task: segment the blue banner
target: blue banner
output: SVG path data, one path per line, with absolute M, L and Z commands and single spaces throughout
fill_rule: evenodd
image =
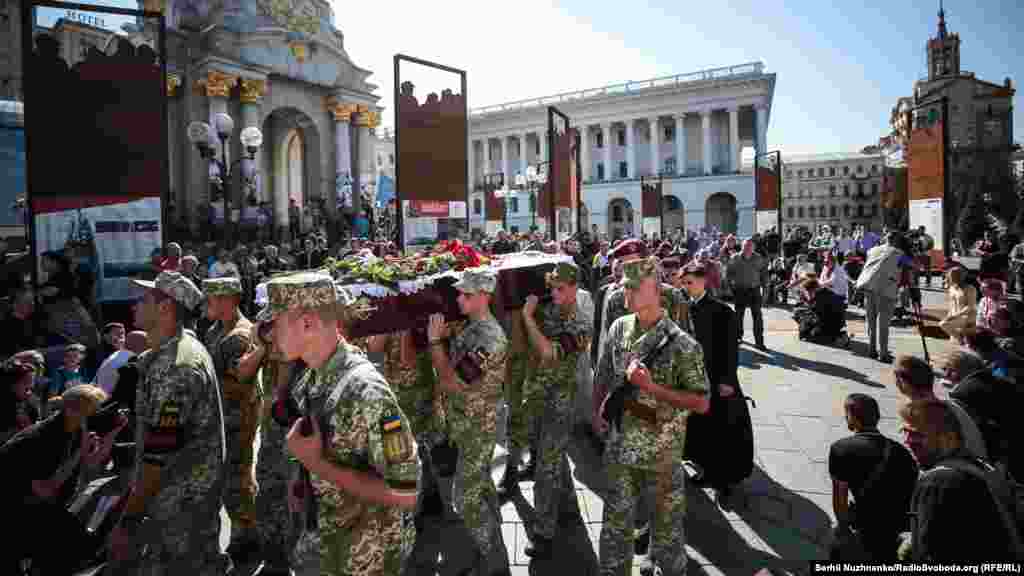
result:
M 377 187 L 377 196 L 376 201 L 382 206 L 386 206 L 388 202 L 389 202 L 395 198 L 395 192 L 393 179 L 383 174 L 379 175 Z

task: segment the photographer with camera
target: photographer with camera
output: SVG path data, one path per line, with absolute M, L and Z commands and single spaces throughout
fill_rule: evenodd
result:
M 61 396 L 60 409 L 49 417 L 18 433 L 0 448 L 0 465 L 5 471 L 0 482 L 1 493 L 6 499 L 2 506 L 6 513 L 21 521 L 21 526 L 10 532 L 0 552 L 0 572 L 7 574 L 21 574 L 21 560 L 32 558 L 33 567 L 43 574 L 58 576 L 70 575 L 102 545 L 67 508 L 77 492 L 83 472 L 98 469 L 109 460 L 115 437 L 127 423 L 127 418 L 112 405 L 112 409 L 98 410 L 108 396 L 97 386 L 84 384 L 72 387 Z M 60 543 L 60 551 L 53 550 L 53 543 Z

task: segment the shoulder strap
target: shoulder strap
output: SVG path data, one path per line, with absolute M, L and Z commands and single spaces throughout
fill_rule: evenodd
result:
M 892 450 L 893 443 L 891 441 L 880 434 L 876 435 L 881 439 L 883 444 L 882 451 L 882 456 L 865 481 L 861 489 L 862 495 L 870 491 L 871 487 L 876 484 L 883 474 L 890 457 Z
M 933 469 L 945 469 L 963 472 L 984 482 L 1000 516 L 1008 536 L 1016 559 L 1024 559 L 1024 545 L 1018 528 L 1016 510 L 1010 510 L 1011 503 L 1016 508 L 1016 501 L 1009 479 L 997 469 L 980 460 L 969 460 L 962 458 L 951 458 Z

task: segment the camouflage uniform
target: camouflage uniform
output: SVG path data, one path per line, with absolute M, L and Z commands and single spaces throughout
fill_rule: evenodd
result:
M 526 342 L 526 348 L 519 350 L 513 348 L 508 354 L 505 388 L 505 397 L 509 409 L 508 458 L 508 474 L 513 474 L 521 461 L 521 456 L 524 449 L 536 450 L 539 434 L 538 423 L 543 411 L 543 390 L 537 390 L 532 377 L 536 364 L 536 356 L 531 353 Z M 517 314 L 512 314 L 510 330 L 514 333 L 522 330 L 521 319 Z
M 291 394 L 300 411 L 318 419 L 324 442 L 323 458 L 334 465 L 380 476 L 394 492 L 416 492 L 419 471 L 415 441 L 407 421 L 386 381 L 360 350 L 339 339 L 334 353 L 321 368 L 308 369 Z M 399 574 L 413 543 L 414 531 L 410 514 L 399 508 L 367 503 L 355 498 L 326 479 L 312 475 L 311 484 L 317 503 L 317 532 L 303 532 L 297 545 L 296 556 L 301 562 L 300 573 L 314 576 Z M 270 281 L 268 285 L 269 304 L 259 316 L 259 320 L 269 320 L 288 309 L 321 307 L 335 304 L 340 298 L 329 276 L 318 273 L 302 273 Z
M 542 435 L 534 493 L 536 516 L 535 534 L 550 540 L 555 535 L 559 514 L 559 504 L 565 496 L 573 497 L 573 483 L 568 465 L 567 454 L 573 423 L 578 361 L 580 356 L 589 354 L 592 319 L 584 303 L 577 301 L 571 310 L 565 311 L 553 303 L 545 305 L 540 331 L 551 342 L 555 357 L 553 361 L 538 366 L 527 388 L 540 390 L 543 404 Z M 575 283 L 579 272 L 572 264 L 560 264 L 547 277 L 548 283 L 567 282 Z M 573 339 L 574 351 L 566 351 L 563 339 Z
M 263 396 L 258 377 L 242 381 L 239 377 L 238 371 L 240 359 L 254 349 L 251 340 L 252 323 L 236 308 L 233 322 L 216 321 L 209 329 L 205 338 L 205 344 L 212 357 L 223 391 L 223 407 L 229 467 L 229 472 L 224 497 L 224 505 L 232 524 L 232 541 L 255 538 L 255 501 L 258 488 L 254 474 L 254 445 L 262 409 Z M 237 277 L 224 277 L 202 281 L 206 296 L 242 295 L 242 285 Z
M 274 402 L 278 389 L 283 393 L 281 400 L 292 400 L 291 390 L 302 375 L 304 368 L 300 361 L 292 363 L 286 361 L 278 350 L 268 352 L 261 370 L 262 386 L 266 393 L 265 408 L 262 413 L 260 427 L 261 446 L 256 466 L 256 475 L 260 488 L 256 497 L 256 530 L 259 535 L 262 556 L 267 562 L 269 568 L 282 570 L 291 565 L 291 557 L 301 526 L 298 520 L 294 520 L 288 506 L 288 495 L 289 483 L 298 468 L 290 460 L 286 451 L 286 436 L 298 413 L 290 414 L 283 406 L 275 407 Z M 273 411 L 282 408 L 276 419 Z
M 137 558 L 114 568 L 117 574 L 159 575 L 222 576 L 231 562 L 219 549 L 220 518 L 219 512 L 226 474 L 226 454 L 220 391 L 212 359 L 201 343 L 187 330 L 180 329 L 176 335 L 140 356 L 139 367 L 141 376 L 136 397 L 136 464 L 134 480 L 137 492 L 129 501 L 126 515 L 148 514 L 148 520 L 139 527 L 123 526 L 135 538 Z M 203 295 L 189 280 L 174 272 L 162 272 L 154 282 L 134 281 L 141 286 L 161 291 L 190 309 L 195 309 Z M 150 473 L 143 475 L 143 467 L 158 467 L 159 486 L 146 486 L 144 479 L 154 478 Z M 143 502 L 139 496 L 154 488 L 156 493 Z
M 633 398 L 640 404 L 657 411 L 657 427 L 653 430 L 649 424 L 627 411 L 622 420 L 623 431 L 613 431 L 609 436 L 605 457 L 609 478 L 609 490 L 605 498 L 600 547 L 601 575 L 620 576 L 630 570 L 633 555 L 632 530 L 634 523 L 634 508 L 643 494 L 647 493 L 656 505 L 651 523 L 653 530 L 650 559 L 667 576 L 685 574 L 687 559 L 685 548 L 686 474 L 682 464 L 688 412 L 658 401 L 649 393 L 639 390 Z M 631 360 L 643 358 L 671 335 L 675 338 L 647 367 L 655 384 L 671 389 L 705 395 L 709 388 L 699 344 L 665 314 L 654 326 L 645 330 L 639 326 L 636 314 L 630 314 L 615 321 L 610 328 L 598 368 L 598 377 L 611 384 L 613 390 L 625 384 L 625 374 Z M 652 260 L 627 263 L 625 270 L 627 282 L 637 283 L 645 277 L 656 276 L 657 267 Z
M 453 335 L 450 342 L 449 361 L 456 373 L 457 382 L 467 388 L 464 394 L 445 394 L 445 409 L 449 434 L 459 450 L 455 481 L 462 487 L 461 497 L 455 500 L 456 511 L 461 514 L 472 537 L 479 549 L 478 562 L 507 567 L 508 561 L 500 527 L 500 516 L 496 491 L 491 476 L 491 465 L 497 438 L 496 419 L 497 402 L 501 399 L 507 351 L 507 339 L 501 327 L 493 317 L 482 320 L 470 321 Z M 493 292 L 496 284 L 496 273 L 483 268 L 466 270 L 454 287 L 461 292 Z M 473 381 L 465 381 L 457 368 L 460 361 L 469 361 L 474 358 L 482 374 Z M 482 566 L 478 565 L 478 573 L 487 574 Z

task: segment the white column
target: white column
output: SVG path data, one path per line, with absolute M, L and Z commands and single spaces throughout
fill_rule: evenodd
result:
M 687 114 L 683 113 L 675 117 L 676 127 L 676 132 L 675 132 L 677 153 L 676 154 L 676 167 L 678 175 L 685 175 L 687 168 L 687 138 L 685 120 Z
M 520 167 L 519 173 L 525 177 L 528 163 L 527 160 L 528 157 L 527 152 L 527 132 L 522 132 L 519 137 L 520 145 L 519 150 L 520 158 L 519 157 Z
M 590 159 L 590 147 L 589 128 L 586 124 L 579 127 L 580 131 L 580 142 L 581 174 L 579 175 L 583 182 L 589 181 L 591 172 Z
M 730 166 L 733 171 L 739 171 L 741 167 L 739 140 L 738 113 L 738 108 L 734 106 L 729 109 L 729 123 Z
M 648 118 L 650 133 L 651 175 L 658 175 L 660 162 L 659 161 L 659 138 L 660 140 L 659 129 L 660 129 L 657 117 Z
M 501 172 L 503 175 L 505 187 L 509 187 L 512 183 L 510 169 L 510 164 L 508 154 L 508 140 L 506 136 L 500 136 L 501 154 Z
M 763 154 L 767 152 L 766 136 L 767 128 L 767 105 L 763 104 L 758 104 L 756 107 L 756 146 L 758 154 Z
M 606 182 L 612 180 L 612 156 L 611 152 L 612 148 L 612 144 L 611 123 L 605 123 L 601 125 L 603 135 L 604 155 L 604 174 Z
M 547 130 L 546 127 L 540 129 L 537 133 L 539 140 L 541 153 L 537 163 L 546 162 L 549 160 L 548 155 L 548 139 Z
M 625 122 L 625 132 L 626 136 L 625 141 L 626 146 L 627 178 L 634 178 L 637 172 L 636 167 L 637 161 L 634 133 L 636 120 L 630 119 Z
M 702 158 L 702 163 L 704 174 L 709 176 L 712 172 L 712 157 L 711 134 L 711 109 L 705 109 L 701 111 L 702 125 L 702 147 L 703 151 Z
M 471 195 L 475 191 L 476 177 L 475 167 L 476 168 L 475 158 L 476 140 L 470 140 L 468 148 L 468 188 Z

